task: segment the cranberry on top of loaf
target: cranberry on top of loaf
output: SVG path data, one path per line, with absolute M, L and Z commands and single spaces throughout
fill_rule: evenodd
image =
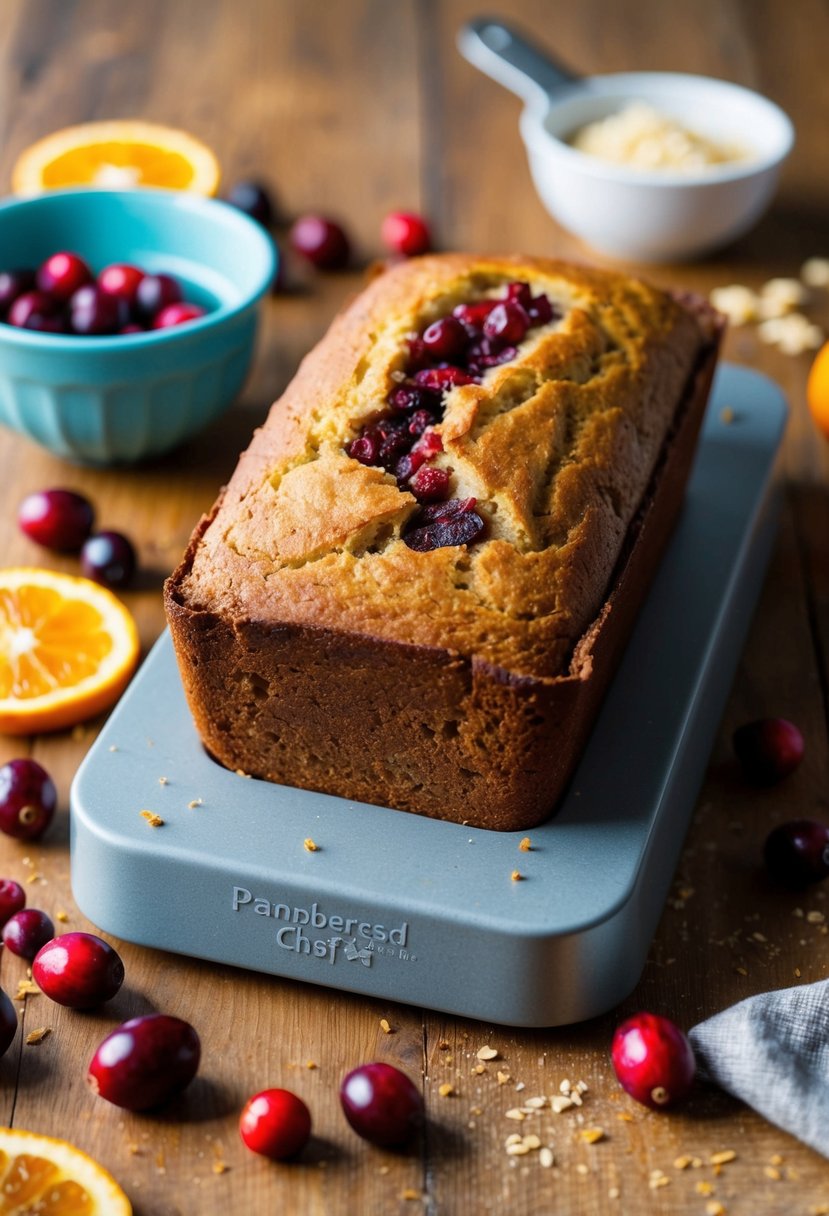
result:
M 374 281 L 337 320 L 306 360 L 245 453 L 211 520 L 195 539 L 179 577 L 178 593 L 189 606 L 244 620 L 309 625 L 469 654 L 517 674 L 552 678 L 566 671 L 573 648 L 600 608 L 625 538 L 702 349 L 710 343 L 704 320 L 665 293 L 628 276 L 540 259 L 443 255 L 401 263 Z M 451 322 L 429 350 L 430 327 L 449 318 L 469 322 L 466 344 Z M 505 306 L 517 301 L 524 317 Z

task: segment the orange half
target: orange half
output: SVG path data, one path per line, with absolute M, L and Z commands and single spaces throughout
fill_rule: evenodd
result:
M 124 690 L 134 670 L 139 655 L 139 640 L 134 620 L 124 605 L 106 589 L 91 581 L 37 568 L 0 568 L 0 732 L 8 734 L 30 734 L 69 727 L 110 707 Z
M 131 1216 L 132 1208 L 126 1195 L 108 1172 L 89 1156 L 67 1142 L 26 1131 L 0 1127 L 0 1214 L 19 1216 L 37 1213 L 41 1216 Z
M 193 191 L 205 195 L 216 195 L 221 173 L 216 156 L 204 143 L 184 131 L 138 120 L 119 120 L 78 125 L 55 132 L 35 143 L 21 154 L 12 171 L 12 191 L 19 194 L 34 194 L 48 190 L 81 186 L 116 189 L 151 187 Z

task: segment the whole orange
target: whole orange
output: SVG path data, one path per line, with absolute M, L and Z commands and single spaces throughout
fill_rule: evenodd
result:
M 825 436 L 829 440 L 829 341 L 819 351 L 812 365 L 807 382 L 807 402 L 815 423 Z

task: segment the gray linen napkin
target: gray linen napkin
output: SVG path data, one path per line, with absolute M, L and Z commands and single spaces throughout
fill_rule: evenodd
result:
M 823 1155 L 829 1157 L 829 979 L 811 984 L 761 994 L 744 1000 L 692 1028 L 689 1037 L 696 1054 L 700 1077 L 714 1082 Z

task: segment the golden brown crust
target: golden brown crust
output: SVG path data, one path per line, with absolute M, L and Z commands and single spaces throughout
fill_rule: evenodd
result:
M 341 315 L 304 363 L 242 459 L 177 588 L 185 602 L 242 620 L 310 626 L 457 652 L 522 675 L 552 678 L 565 672 L 577 641 L 595 618 L 677 406 L 706 338 L 693 314 L 670 297 L 628 276 L 538 259 L 444 255 L 408 261 L 380 277 Z M 399 537 L 417 503 L 382 470 L 363 466 L 346 455 L 343 447 L 382 406 L 405 357 L 405 336 L 463 300 L 494 292 L 513 279 L 527 280 L 556 304 L 563 317 L 529 334 L 515 362 L 492 370 L 482 384 L 456 388 L 446 400 L 441 464 L 452 469 L 453 497 L 475 496 L 488 526 L 488 538 L 473 544 L 413 553 Z

